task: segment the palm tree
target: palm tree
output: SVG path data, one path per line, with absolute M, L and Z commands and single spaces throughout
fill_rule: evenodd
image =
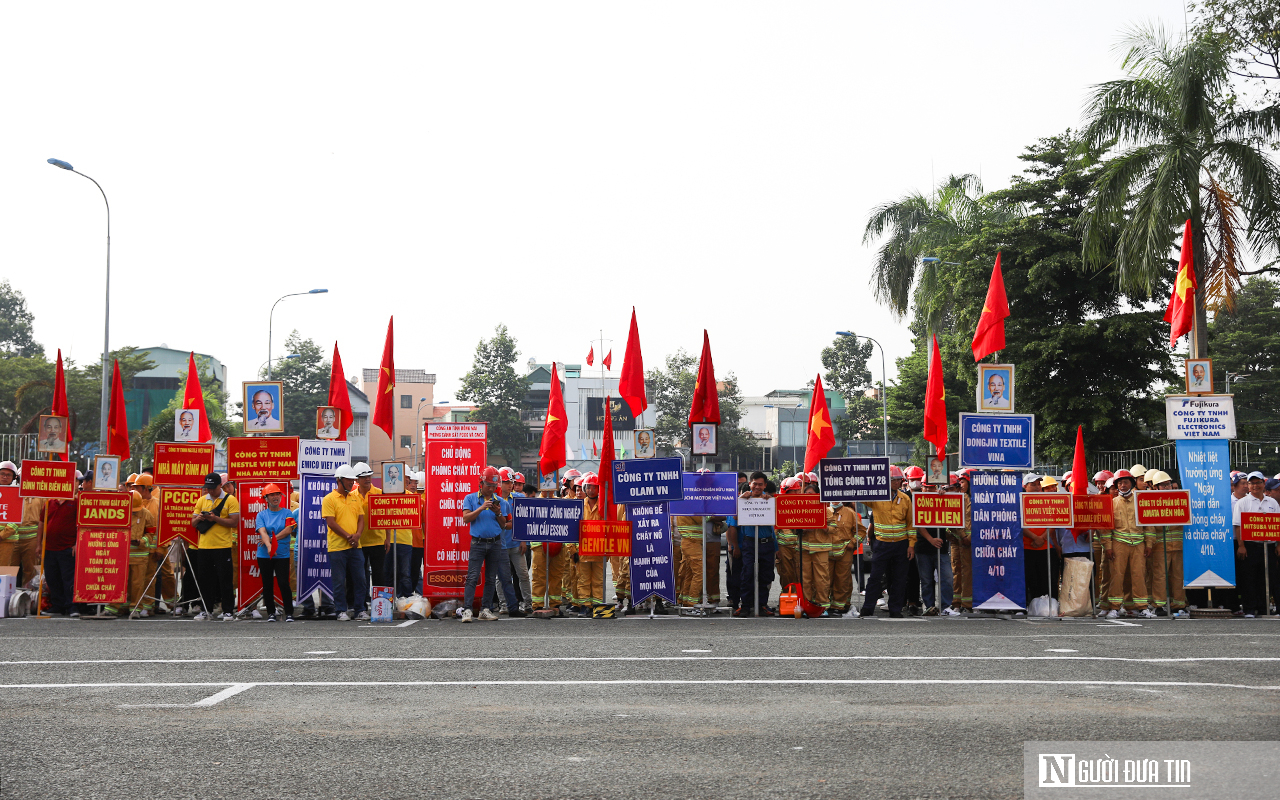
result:
M 877 300 L 888 305 L 900 317 L 906 316 L 911 301 L 913 285 L 917 286 L 923 308 L 938 308 L 940 304 L 933 302 L 945 289 L 939 285 L 937 263 L 920 260 L 957 239 L 977 231 L 984 223 L 1008 220 L 1021 214 L 1020 207 L 991 201 L 984 194 L 980 180 L 972 174 L 951 176 L 929 196 L 914 192 L 874 209 L 864 231 L 863 244 L 870 244 L 881 236 L 886 237 L 874 259 L 872 280 Z
M 1273 106 L 1254 110 L 1238 108 L 1229 83 L 1229 56 L 1218 39 L 1206 35 L 1175 43 L 1159 28 L 1138 28 L 1123 40 L 1128 49 L 1123 65 L 1130 77 L 1097 85 L 1088 107 L 1082 146 L 1120 147 L 1120 153 L 1106 164 L 1093 185 L 1093 200 L 1081 218 L 1085 261 L 1097 268 L 1113 267 L 1120 284 L 1150 293 L 1161 276 L 1171 276 L 1169 261 L 1177 231 L 1191 218 L 1196 272 L 1196 357 L 1207 357 L 1206 308 L 1230 310 L 1242 275 L 1279 270 L 1274 264 L 1250 272 L 1241 268 L 1241 242 L 1245 242 L 1259 262 L 1280 249 L 1280 172 L 1262 149 L 1273 141 L 1280 122 L 1280 108 Z

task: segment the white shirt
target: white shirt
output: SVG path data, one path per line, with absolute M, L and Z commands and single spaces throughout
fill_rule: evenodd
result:
M 1274 499 L 1264 494 L 1261 499 L 1254 498 L 1252 494 L 1248 494 L 1233 504 L 1233 524 L 1236 528 L 1238 537 L 1238 528 L 1241 524 L 1241 513 L 1271 513 L 1280 514 L 1280 504 Z

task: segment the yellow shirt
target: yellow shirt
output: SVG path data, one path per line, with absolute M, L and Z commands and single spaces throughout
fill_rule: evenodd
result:
M 352 491 L 344 498 L 336 488 L 324 497 L 322 504 L 321 517 L 334 517 L 336 523 L 345 530 L 352 533 L 358 528 L 359 520 L 365 513 L 365 504 L 358 491 Z M 351 546 L 345 538 L 329 527 L 328 534 L 328 552 L 347 551 Z
M 916 539 L 916 532 L 912 524 L 910 496 L 900 490 L 892 501 L 876 501 L 864 503 L 871 512 L 876 538 L 888 542 L 907 540 L 910 546 L 914 546 Z
M 366 528 L 360 539 L 360 547 L 364 547 L 385 544 L 387 530 L 383 529 Z M 366 525 L 368 525 L 369 517 L 368 500 L 366 495 L 360 495 L 364 514 L 366 521 Z M 371 486 L 367 495 L 381 495 L 383 491 L 375 486 Z M 352 493 L 359 494 L 358 488 Z
M 235 544 L 237 531 L 235 527 L 226 527 L 216 524 L 206 532 L 199 535 L 199 549 L 222 549 L 231 548 Z M 226 519 L 240 511 L 238 501 L 235 496 L 224 493 L 216 499 L 212 498 L 206 493 L 198 499 L 194 508 L 194 513 L 208 512 L 212 513 L 224 497 L 226 501 L 219 516 Z

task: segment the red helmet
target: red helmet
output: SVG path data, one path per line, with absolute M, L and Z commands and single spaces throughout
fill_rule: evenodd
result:
M 890 469 L 890 476 L 891 480 L 900 480 L 904 478 L 903 472 L 900 467 L 891 464 Z
M 575 479 L 581 476 L 581 472 L 575 469 L 570 469 L 563 475 L 563 480 L 570 480 Z
M 499 479 L 499 471 L 495 468 L 491 466 L 486 466 L 482 474 L 482 480 L 484 483 L 493 484 L 497 483 Z
M 515 472 L 514 475 L 514 482 L 519 483 L 525 483 L 525 476 L 519 472 Z
M 599 486 L 599 476 L 594 473 L 589 473 L 582 479 L 582 486 Z
M 711 470 L 706 468 L 702 468 L 697 470 L 698 475 L 699 474 L 705 474 L 710 473 L 713 471 Z
M 509 482 L 513 480 L 515 472 L 508 467 L 502 467 L 498 472 L 500 481 L 505 482 Z
M 1098 472 L 1093 476 L 1092 481 L 1096 482 L 1101 481 L 1105 481 L 1113 477 L 1113 474 L 1109 471 L 1103 470 Z
M 805 473 L 805 481 L 809 483 L 818 483 L 818 478 L 817 474 L 812 472 Z
M 923 469 L 917 466 L 909 466 L 904 472 L 905 478 L 909 480 L 921 480 L 925 477 L 925 473 Z
M 957 474 L 959 479 L 970 480 L 970 476 L 973 471 L 971 468 L 965 468 L 960 470 Z
M 582 486 L 584 482 L 585 478 L 580 475 L 572 479 L 572 485 L 576 487 Z
M 1134 477 L 1130 471 L 1126 469 L 1120 469 L 1114 473 L 1113 477 L 1117 480 L 1124 478 L 1128 478 L 1132 480 Z
M 956 473 L 950 473 L 948 480 L 948 485 L 954 485 L 958 483 L 960 479 L 960 475 Z
M 780 494 L 786 494 L 799 487 L 803 484 L 800 479 L 796 477 L 783 479 L 781 486 Z

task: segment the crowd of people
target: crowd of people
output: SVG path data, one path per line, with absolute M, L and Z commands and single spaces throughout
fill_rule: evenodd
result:
M 945 485 L 928 485 L 922 468 L 892 466 L 890 500 L 825 504 L 826 528 L 791 530 L 738 522 L 737 516 L 670 516 L 675 603 L 656 601 L 652 613 L 777 615 L 772 593 L 794 599 L 796 617 L 955 616 L 974 613 L 969 469 L 949 475 Z M 131 498 L 127 601 L 105 607 L 104 614 L 145 618 L 159 614 L 231 621 L 245 617 L 290 623 L 296 616 L 368 621 L 370 587 L 391 586 L 399 599 L 421 594 L 425 522 L 409 530 L 369 528 L 369 497 L 380 493 L 367 463 L 340 466 L 321 506 L 333 594 L 297 595 L 298 492 L 288 483 L 266 485 L 254 520 L 257 566 L 265 590 L 259 603 L 236 611 L 241 504 L 235 484 L 217 472 L 207 475 L 190 519 L 196 541 L 160 546 L 156 534 L 160 500 L 149 469 L 126 479 Z M 1058 597 L 1067 559 L 1089 560 L 1090 613 L 1113 619 L 1122 616 L 1186 616 L 1189 607 L 1220 607 L 1247 618 L 1269 613 L 1280 586 L 1280 545 L 1240 540 L 1240 515 L 1247 512 L 1280 514 L 1280 477 L 1231 472 L 1237 587 L 1207 590 L 1184 590 L 1181 526 L 1137 526 L 1134 491 L 1180 488 L 1169 473 L 1136 465 L 1116 472 L 1100 471 L 1088 479 L 1087 493 L 1110 495 L 1115 527 L 1105 530 L 1022 528 L 1026 599 Z M 466 623 L 536 615 L 610 618 L 638 611 L 631 597 L 629 557 L 584 555 L 575 543 L 525 543 L 513 539 L 512 500 L 517 497 L 558 497 L 582 502 L 582 520 L 604 519 L 598 474 L 568 469 L 556 490 L 542 490 L 511 468 L 486 467 L 462 504 L 462 521 L 471 535 L 462 601 L 451 615 Z M 78 500 L 22 499 L 22 522 L 0 525 L 0 565 L 17 566 L 21 586 L 44 574 L 48 611 L 77 617 L 89 609 L 72 601 Z M 922 490 L 963 495 L 963 527 L 917 528 L 912 524 L 911 495 Z M 820 493 L 816 473 L 801 473 L 775 484 L 764 472 L 736 475 L 741 498 Z M 1023 492 L 1071 492 L 1076 477 L 1068 473 L 1060 478 L 1028 472 L 1022 476 Z M 18 467 L 0 461 L 0 485 L 17 484 Z M 418 494 L 425 475 L 407 473 L 405 490 Z M 93 488 L 93 475 L 78 474 L 81 492 Z

